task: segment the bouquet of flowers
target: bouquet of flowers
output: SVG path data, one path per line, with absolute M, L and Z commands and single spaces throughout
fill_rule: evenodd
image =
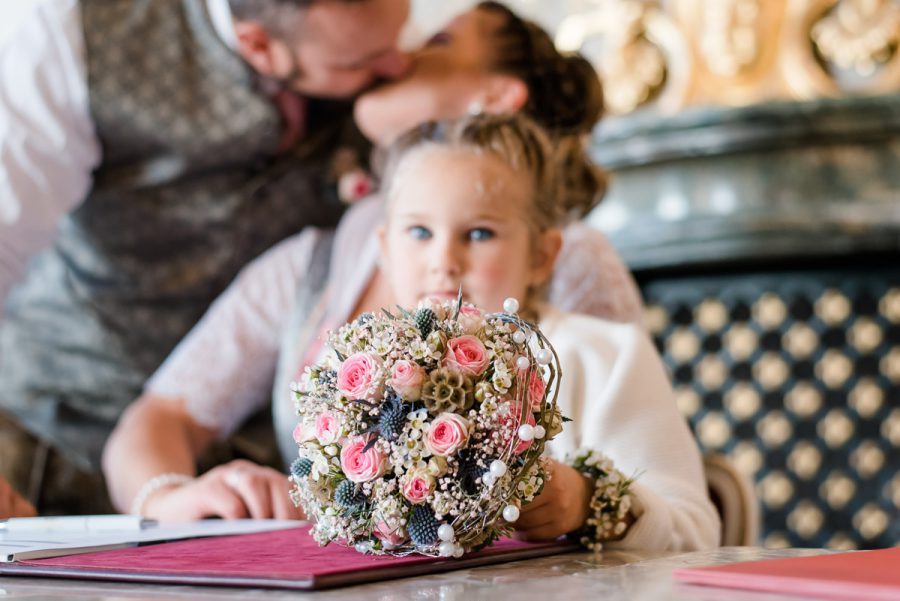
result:
M 533 501 L 547 479 L 541 456 L 546 442 L 561 431 L 563 420 L 556 401 L 560 371 L 555 351 L 535 326 L 519 318 L 516 299 L 507 299 L 502 313 L 486 314 L 459 299 L 454 302 L 425 301 L 414 313 L 400 308 L 398 313 L 366 314 L 327 336 L 334 353 L 322 363 L 306 369 L 300 382 L 293 385 L 299 420 L 293 435 L 300 449 L 291 469 L 292 497 L 314 523 L 312 534 L 322 546 L 336 540 L 367 553 L 420 554 L 449 557 L 484 547 L 511 530 L 523 505 Z

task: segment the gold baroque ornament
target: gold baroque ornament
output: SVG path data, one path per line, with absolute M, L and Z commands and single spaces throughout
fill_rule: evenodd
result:
M 897 54 L 897 46 L 900 41 L 900 7 L 892 0 L 841 0 L 814 24 L 810 36 L 823 60 L 843 70 L 852 70 L 860 76 L 867 77 L 873 75 L 878 68 L 888 63 Z
M 778 56 L 777 33 L 782 27 L 784 15 L 784 0 L 673 0 L 674 13 L 681 28 L 692 45 L 693 74 L 690 97 L 690 104 L 711 104 L 742 105 L 778 97 L 781 88 L 776 68 Z
M 647 0 L 607 0 L 588 11 L 571 15 L 560 24 L 555 41 L 562 50 L 582 52 L 596 67 L 604 83 L 605 104 L 608 111 L 614 114 L 626 114 L 646 105 L 652 105 L 661 112 L 672 112 L 685 106 L 689 75 L 689 60 L 685 40 L 672 20 L 661 8 L 658 2 Z
M 556 41 L 561 50 L 579 50 L 592 62 L 603 80 L 607 112 L 617 116 L 642 110 L 670 114 L 692 106 L 740 106 L 776 100 L 805 100 L 854 94 L 871 95 L 894 93 L 900 90 L 900 0 L 581 0 L 579 9 L 570 12 L 557 28 Z
M 900 7 L 895 0 L 793 0 L 787 2 L 788 20 L 783 40 L 782 59 L 782 74 L 791 96 L 801 99 L 849 94 L 879 94 L 895 92 L 900 84 Z
M 704 0 L 700 12 L 700 35 L 698 43 L 700 55 L 707 67 L 711 72 L 724 77 L 734 77 L 754 63 L 758 58 L 761 47 L 760 33 L 757 26 L 761 11 L 760 0 Z

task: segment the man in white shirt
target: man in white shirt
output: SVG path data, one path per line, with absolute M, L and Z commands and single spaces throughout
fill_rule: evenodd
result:
M 309 224 L 334 225 L 341 210 L 335 191 L 333 155 L 339 150 L 364 160 L 368 149 L 350 122 L 349 97 L 378 79 L 402 75 L 408 62 L 396 49 L 397 36 L 408 15 L 408 0 L 35 0 L 19 29 L 0 50 L 0 317 L 0 475 L 30 496 L 40 512 L 106 510 L 96 466 L 104 440 L 124 406 L 138 394 L 144 381 L 242 265 L 274 243 Z

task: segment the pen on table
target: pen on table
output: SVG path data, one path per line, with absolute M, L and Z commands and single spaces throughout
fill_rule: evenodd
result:
M 139 516 L 125 515 L 92 515 L 90 516 L 67 516 L 23 518 L 11 518 L 0 522 L 0 533 L 12 534 L 23 533 L 61 532 L 78 533 L 117 532 L 135 532 L 156 525 L 156 520 L 147 519 Z

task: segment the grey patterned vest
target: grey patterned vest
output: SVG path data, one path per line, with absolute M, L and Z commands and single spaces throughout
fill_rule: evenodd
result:
M 203 0 L 81 0 L 92 117 L 103 149 L 103 164 L 94 174 L 94 185 L 85 202 L 61 222 L 55 246 L 32 263 L 25 283 L 10 295 L 6 320 L 0 330 L 0 408 L 18 417 L 24 426 L 86 467 L 96 466 L 105 439 L 124 407 L 139 395 L 143 383 L 245 263 L 276 242 L 309 224 L 332 226 L 341 212 L 328 170 L 334 149 L 348 145 L 363 152 L 364 145 L 350 123 L 348 107 L 309 103 L 306 135 L 296 148 L 275 157 L 281 117 L 269 98 L 257 90 L 257 76 L 221 42 L 213 29 Z

